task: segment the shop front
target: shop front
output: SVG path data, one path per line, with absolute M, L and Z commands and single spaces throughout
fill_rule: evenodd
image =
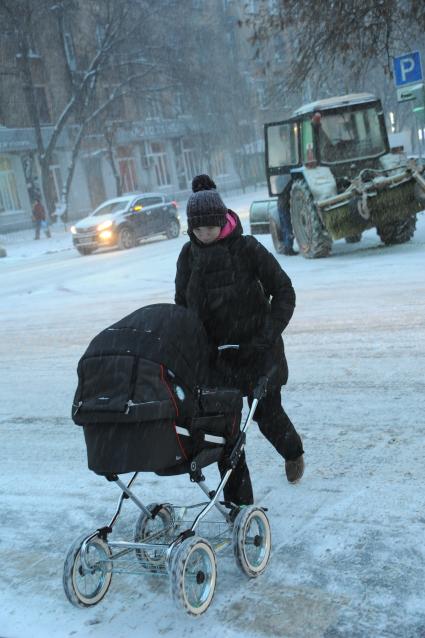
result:
M 20 156 L 11 153 L 9 154 L 0 154 L 0 232 L 15 228 L 25 222 L 29 223 L 31 219 L 31 207 L 26 185 L 23 166 Z

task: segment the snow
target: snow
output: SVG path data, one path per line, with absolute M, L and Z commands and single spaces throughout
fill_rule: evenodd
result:
M 82 431 L 70 420 L 70 408 L 76 383 L 76 363 L 90 340 L 101 329 L 148 302 L 172 301 L 176 258 L 186 238 L 153 240 L 127 252 L 109 251 L 82 258 L 72 247 L 70 235 L 54 225 L 52 239 L 33 240 L 30 232 L 1 237 L 9 256 L 0 260 L 1 284 L 0 306 L 4 336 L 0 343 L 2 370 L 0 414 L 2 480 L 0 484 L 1 526 L 0 637 L 5 638 L 111 638 L 170 636 L 236 637 L 335 638 L 419 638 L 425 633 L 425 604 L 423 596 L 425 507 L 423 445 L 425 433 L 424 402 L 425 291 L 424 278 L 425 216 L 420 214 L 414 240 L 402 246 L 382 247 L 374 231 L 367 232 L 360 244 L 335 243 L 332 257 L 318 261 L 276 256 L 293 281 L 297 294 L 297 309 L 284 337 L 291 377 L 282 394 L 285 407 L 305 441 L 306 474 L 298 486 L 289 485 L 284 477 L 282 461 L 254 425 L 248 433 L 247 452 L 257 503 L 267 507 L 272 530 L 273 550 L 269 568 L 259 579 L 248 580 L 238 571 L 231 553 L 218 554 L 218 585 L 211 609 L 199 619 L 188 618 L 172 606 L 167 579 L 115 573 L 107 597 L 94 609 L 82 610 L 72 607 L 64 596 L 61 579 L 65 551 L 77 536 L 110 522 L 120 490 L 87 469 Z M 161 499 L 179 504 L 202 501 L 202 492 L 185 477 L 162 478 L 148 474 L 140 476 L 134 490 L 145 504 Z M 247 232 L 250 201 L 268 197 L 264 190 L 222 198 L 240 213 Z M 134 504 L 126 502 L 117 535 L 130 541 L 137 514 Z M 207 483 L 215 488 L 216 469 L 207 469 Z M 270 236 L 257 237 L 273 252 Z
M 373 102 L 378 99 L 375 95 L 368 93 L 358 93 L 354 94 L 349 94 L 342 96 L 338 96 L 322 99 L 305 105 L 295 110 L 293 116 L 298 116 L 318 110 L 331 109 L 349 105 L 361 104 L 369 102 Z

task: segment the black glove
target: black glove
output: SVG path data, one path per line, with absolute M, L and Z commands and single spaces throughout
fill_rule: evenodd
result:
M 245 344 L 241 344 L 239 350 L 241 363 L 249 365 L 260 364 L 265 360 L 267 354 L 270 349 L 270 347 L 268 343 L 257 338 Z

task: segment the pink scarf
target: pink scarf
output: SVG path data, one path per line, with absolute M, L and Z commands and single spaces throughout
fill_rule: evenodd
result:
M 232 233 L 235 228 L 237 224 L 236 220 L 230 212 L 229 211 L 226 215 L 226 221 L 227 219 L 225 226 L 222 228 L 217 240 L 223 239 L 227 237 Z

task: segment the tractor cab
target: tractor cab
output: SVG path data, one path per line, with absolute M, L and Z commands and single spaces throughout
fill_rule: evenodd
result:
M 296 110 L 290 119 L 265 125 L 266 169 L 270 196 L 278 196 L 289 182 L 292 175 L 303 171 L 302 167 L 309 169 L 319 166 L 328 166 L 341 184 L 342 189 L 345 184 L 343 177 L 352 178 L 364 167 L 379 168 L 379 158 L 390 152 L 384 117 L 380 100 L 370 94 L 355 94 L 340 97 L 321 100 L 306 105 Z

